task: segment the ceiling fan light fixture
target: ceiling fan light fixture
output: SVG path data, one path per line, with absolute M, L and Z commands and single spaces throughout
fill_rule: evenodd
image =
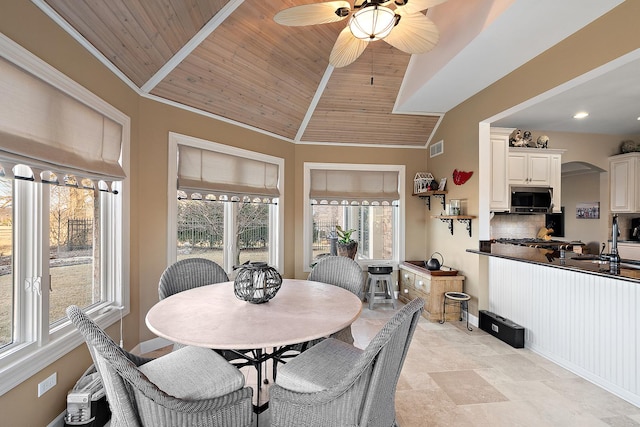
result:
M 396 24 L 397 20 L 395 12 L 386 7 L 373 4 L 365 7 L 353 14 L 349 22 L 349 27 L 354 37 L 364 40 L 373 41 L 385 38 L 391 31 Z

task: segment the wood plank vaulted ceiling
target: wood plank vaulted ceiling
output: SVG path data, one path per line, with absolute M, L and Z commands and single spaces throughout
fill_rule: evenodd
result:
M 296 143 L 322 143 L 425 147 L 442 115 L 394 114 L 393 109 L 410 57 L 382 41 L 373 42 L 356 62 L 346 67 L 335 69 L 328 64 L 328 57 L 339 33 L 345 26 L 347 21 L 306 27 L 287 27 L 276 24 L 272 17 L 280 10 L 296 5 L 318 2 L 314 0 L 170 0 L 157 1 L 139 0 L 44 0 L 48 5 L 143 93 L 211 114 Z
M 328 61 L 332 47 L 347 21 L 302 27 L 287 27 L 276 24 L 272 18 L 278 11 L 297 5 L 321 2 L 325 0 L 31 0 L 141 95 L 170 103 L 295 143 L 342 144 L 362 146 L 409 147 L 423 148 L 428 145 L 444 113 L 619 5 L 622 10 L 633 9 L 634 0 L 599 0 L 595 2 L 580 0 L 448 0 L 426 12 L 441 31 L 438 45 L 427 53 L 411 56 L 381 41 L 371 42 L 360 58 L 346 67 L 334 69 Z M 583 81 L 576 79 L 537 107 L 549 117 L 567 117 L 557 131 L 580 131 L 560 106 L 589 98 L 592 76 Z M 627 94 L 628 88 L 615 73 L 607 73 L 613 76 L 597 86 L 610 88 L 600 92 L 594 110 L 600 105 L 632 105 L 617 96 L 604 103 L 601 93 Z M 608 129 L 620 129 L 618 108 L 598 108 L 600 120 L 593 123 L 603 134 Z M 529 114 L 524 111 L 510 122 L 503 122 L 502 126 L 523 127 Z M 514 31 L 514 22 L 536 22 L 535 31 Z M 634 65 L 627 74 L 634 77 L 637 73 Z M 621 87 L 619 91 L 610 90 L 613 84 Z

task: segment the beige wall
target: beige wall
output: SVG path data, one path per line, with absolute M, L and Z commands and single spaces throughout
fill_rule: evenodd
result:
M 0 31 L 130 116 L 132 120 L 131 177 L 131 314 L 125 318 L 125 345 L 128 349 L 151 336 L 144 327 L 144 313 L 157 299 L 157 281 L 166 263 L 167 149 L 168 132 L 172 131 L 285 158 L 285 276 L 303 277 L 300 255 L 302 224 L 300 199 L 302 195 L 301 176 L 303 161 L 329 162 L 406 164 L 407 168 L 407 193 L 411 193 L 413 175 L 419 171 L 429 171 L 438 178 L 448 177 L 448 198 L 466 199 L 469 212 L 474 215 L 478 208 L 478 189 L 483 183 L 478 182 L 478 122 L 640 46 L 640 29 L 634 20 L 640 13 L 640 2 L 631 0 L 596 22 L 459 106 L 446 115 L 433 141 L 444 140 L 446 149 L 443 155 L 427 160 L 424 150 L 321 147 L 291 144 L 231 125 L 140 98 L 28 1 L 11 0 L 4 3 L 0 19 Z M 406 258 L 423 259 L 436 250 L 444 255 L 446 265 L 459 269 L 467 278 L 465 289 L 474 296 L 473 313 L 486 302 L 486 267 L 477 255 L 466 253 L 465 248 L 477 248 L 477 233 L 469 238 L 462 224 L 454 223 L 455 235 L 451 236 L 445 224 L 429 217 L 439 212 L 439 204 L 433 200 L 430 213 L 419 198 L 407 196 Z M 85 347 L 79 347 L 0 398 L 0 411 L 3 425 L 46 425 L 65 409 L 66 393 L 90 362 Z M 58 373 L 58 385 L 38 400 L 35 385 L 54 371 Z M 454 186 L 450 175 L 455 168 L 475 173 L 464 186 Z
M 474 171 L 474 176 L 465 185 L 457 187 L 448 183 L 448 198 L 466 198 L 472 214 L 477 213 L 479 188 L 487 184 L 478 181 L 478 142 L 479 138 L 478 123 L 591 70 L 640 47 L 640 27 L 635 23 L 640 13 L 640 2 L 628 0 L 602 17 L 485 89 L 447 113 L 432 141 L 445 140 L 445 155 L 428 160 L 428 170 L 437 177 L 446 176 L 450 180 L 453 169 Z M 478 249 L 477 234 L 470 238 L 462 232 L 462 224 L 454 224 L 455 235 L 451 237 L 443 224 L 437 220 L 429 220 L 427 227 L 427 252 L 436 250 L 444 254 L 445 263 L 453 266 L 466 276 L 465 291 L 473 295 L 469 310 L 477 316 L 477 310 L 488 308 L 486 258 L 464 252 L 468 248 Z
M 293 196 L 296 183 L 294 176 L 294 148 L 293 144 L 226 123 L 143 98 L 140 102 L 140 158 L 145 160 L 139 163 L 140 180 L 138 184 L 139 192 L 140 225 L 137 231 L 140 237 L 141 251 L 139 255 L 140 283 L 140 339 L 144 341 L 155 337 L 147 329 L 144 323 L 144 314 L 158 300 L 157 287 L 160 276 L 167 265 L 167 244 L 176 244 L 167 240 L 167 211 L 168 199 L 171 195 L 167 194 L 168 136 L 169 131 L 283 158 L 285 162 L 284 180 L 285 184 L 283 209 L 285 216 L 284 242 L 285 248 L 284 273 L 285 277 L 294 277 L 294 238 L 293 223 L 295 200 Z
M 115 76 L 29 1 L 12 0 L 3 2 L 0 17 L 0 30 L 5 35 L 131 117 L 131 170 L 129 175 L 133 184 L 131 190 L 131 229 L 136 231 L 138 222 L 137 188 L 135 184 L 139 179 L 136 165 L 138 161 L 138 96 Z M 9 392 L 0 397 L 0 424 L 10 426 L 45 426 L 66 409 L 66 394 L 91 362 L 84 344 L 33 376 Z M 131 348 L 139 342 L 138 327 L 140 317 L 138 291 L 138 238 L 136 232 L 131 232 L 131 255 L 129 260 L 131 292 L 131 312 L 124 320 L 124 343 Z M 57 385 L 41 397 L 37 398 L 37 384 L 53 373 L 57 371 Z M 117 324 L 107 331 L 118 337 Z

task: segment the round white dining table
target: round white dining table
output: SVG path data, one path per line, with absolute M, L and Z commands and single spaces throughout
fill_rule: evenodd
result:
M 283 283 L 277 294 L 270 301 L 260 304 L 250 303 L 237 298 L 234 293 L 233 282 L 226 282 L 204 286 L 177 293 L 156 303 L 146 315 L 146 323 L 149 329 L 158 336 L 182 344 L 223 350 L 256 349 L 278 347 L 305 342 L 330 335 L 353 323 L 362 311 L 362 302 L 356 295 L 340 287 L 318 282 L 293 279 L 283 279 Z

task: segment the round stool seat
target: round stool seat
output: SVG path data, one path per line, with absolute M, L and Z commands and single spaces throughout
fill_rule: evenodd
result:
M 453 300 L 460 301 L 468 301 L 472 298 L 467 294 L 458 292 L 445 292 L 445 297 Z
M 445 292 L 444 294 L 442 310 L 442 317 L 439 323 L 444 324 L 446 317 L 446 305 L 459 305 L 460 311 L 460 320 L 462 320 L 462 312 L 464 312 L 466 317 L 467 325 L 467 329 L 472 332 L 472 328 L 469 325 L 468 301 L 471 299 L 470 295 L 462 292 Z M 449 300 L 451 302 L 446 302 Z

